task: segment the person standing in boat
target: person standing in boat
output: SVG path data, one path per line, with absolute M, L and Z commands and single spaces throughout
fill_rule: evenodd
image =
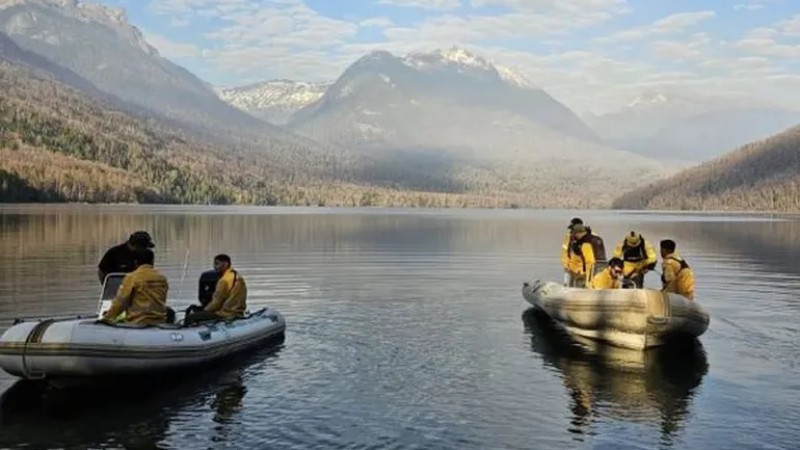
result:
M 233 268 L 231 258 L 225 254 L 220 254 L 214 258 L 213 265 L 220 277 L 216 284 L 211 301 L 202 310 L 192 313 L 188 310 L 185 320 L 186 324 L 210 320 L 228 320 L 243 317 L 246 309 L 247 286 L 244 277 Z
M 583 225 L 582 218 L 574 217 L 571 221 L 567 228 L 568 230 L 564 237 L 562 242 L 561 261 L 565 276 L 564 285 L 568 287 L 572 287 L 576 286 L 577 274 L 582 273 L 583 261 L 578 255 L 570 251 L 570 247 L 574 239 L 573 228 L 577 225 Z
M 98 265 L 98 277 L 101 284 L 104 283 L 106 275 L 110 273 L 127 273 L 131 272 L 135 269 L 134 262 L 134 255 L 137 251 L 154 248 L 150 234 L 145 231 L 137 231 L 130 235 L 127 241 L 114 246 L 107 250 Z
M 622 259 L 624 263 L 624 276 L 635 284 L 635 288 L 642 288 L 644 284 L 644 277 L 647 272 L 654 269 L 658 261 L 658 257 L 653 247 L 641 234 L 631 231 L 616 248 L 613 256 Z
M 573 240 L 569 249 L 569 255 L 577 255 L 581 261 L 581 266 L 575 268 L 580 270 L 572 274 L 576 279 L 575 287 L 589 287 L 597 264 L 606 262 L 606 254 L 604 244 L 602 238 L 592 233 L 591 229 L 582 224 L 577 224 L 572 228 Z
M 662 277 L 663 291 L 678 294 L 692 300 L 694 299 L 694 295 L 695 285 L 693 271 L 685 260 L 680 256 L 676 250 L 677 244 L 671 240 L 662 240 L 660 243 L 660 249 L 663 260 L 662 267 Z
M 609 260 L 608 266 L 602 271 L 593 277 L 588 286 L 592 289 L 599 290 L 614 289 L 618 289 L 622 288 L 622 284 L 624 269 L 624 264 L 622 259 L 614 257 Z
M 149 248 L 133 252 L 133 264 L 135 268 L 124 277 L 110 308 L 103 316 L 102 320 L 109 322 L 125 322 L 137 324 L 161 324 L 167 322 L 168 314 L 166 304 L 169 285 L 166 277 L 154 268 L 154 253 Z M 124 312 L 124 318 L 120 317 Z

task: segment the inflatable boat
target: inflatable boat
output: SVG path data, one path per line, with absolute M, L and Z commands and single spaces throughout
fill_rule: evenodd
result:
M 182 369 L 211 362 L 220 358 L 258 347 L 267 341 L 284 336 L 285 320 L 275 308 L 265 308 L 246 314 L 243 318 L 226 321 L 221 320 L 185 325 L 179 321 L 175 323 L 144 326 L 124 323 L 112 324 L 96 320 L 107 307 L 124 274 L 110 274 L 105 283 L 97 315 L 86 317 L 68 317 L 31 320 L 20 319 L 0 336 L 0 368 L 15 376 L 27 379 L 53 379 L 146 374 Z
M 680 295 L 652 289 L 630 289 L 596 290 L 566 287 L 559 283 L 538 281 L 523 283 L 522 294 L 526 301 L 546 314 L 557 324 L 573 335 L 607 342 L 620 347 L 638 349 L 661 346 L 674 339 L 697 338 L 707 330 L 709 323 L 709 314 L 701 305 Z

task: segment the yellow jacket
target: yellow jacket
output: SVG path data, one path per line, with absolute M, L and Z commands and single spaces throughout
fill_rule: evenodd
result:
M 157 324 L 166 322 L 166 302 L 169 285 L 166 277 L 149 265 L 141 265 L 135 270 L 127 274 L 124 278 L 110 308 L 104 315 L 103 319 L 114 320 L 121 314 L 125 313 L 125 321 L 138 324 Z
M 580 256 L 570 251 L 571 237 L 571 233 L 567 232 L 565 235 L 562 242 L 561 261 L 562 267 L 569 272 L 576 274 L 584 274 L 583 265 L 583 261 Z
M 226 319 L 230 319 L 238 317 L 243 317 L 246 307 L 247 287 L 244 279 L 240 274 L 230 267 L 217 282 L 216 287 L 211 300 L 204 310 L 210 312 L 214 312 Z
M 656 264 L 658 260 L 657 254 L 653 247 L 649 242 L 645 240 L 644 257 L 639 261 L 629 261 L 624 258 L 624 248 L 625 240 L 623 240 L 616 248 L 613 256 L 622 259 L 624 262 L 623 273 L 625 277 L 629 277 L 632 273 L 637 272 L 643 274 L 647 272 L 647 267 Z
M 677 252 L 665 257 L 662 266 L 662 276 L 663 290 L 667 292 L 678 294 L 693 300 L 695 287 L 693 271 Z
M 606 269 L 599 273 L 594 276 L 588 286 L 591 289 L 601 290 L 608 289 L 620 289 L 622 286 L 621 281 L 613 277 L 611 273 L 611 267 L 607 267 Z

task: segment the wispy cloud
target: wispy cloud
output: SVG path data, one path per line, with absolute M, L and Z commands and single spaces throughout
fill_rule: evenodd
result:
M 682 11 L 677 3 L 663 2 L 655 18 L 651 0 L 352 0 L 328 3 L 306 0 L 151 0 L 146 3 L 126 1 L 126 7 L 137 9 L 133 17 L 155 15 L 159 20 L 148 22 L 147 39 L 167 57 L 174 58 L 215 84 L 244 84 L 274 77 L 318 81 L 338 77 L 346 67 L 367 52 L 383 48 L 397 54 L 460 45 L 516 69 L 577 111 L 610 109 L 627 102 L 642 89 L 687 87 L 717 92 L 728 89 L 767 93 L 797 85 L 794 76 L 800 56 L 800 2 L 785 0 L 744 0 L 722 4 L 708 0 L 697 0 L 695 11 Z M 800 93 L 781 96 L 800 102 Z M 125 0 L 101 0 L 119 5 Z M 159 28 L 156 23 L 168 23 L 169 27 Z

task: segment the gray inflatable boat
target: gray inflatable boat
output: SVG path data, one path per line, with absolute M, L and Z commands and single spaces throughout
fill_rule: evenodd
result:
M 181 369 L 210 362 L 235 353 L 254 349 L 272 339 L 282 336 L 285 330 L 285 320 L 277 310 L 268 307 L 248 314 L 243 318 L 230 321 L 205 322 L 186 326 L 180 323 L 143 326 L 97 322 L 97 318 L 107 308 L 123 274 L 110 274 L 106 281 L 97 316 L 88 318 L 68 317 L 30 320 L 20 319 L 0 336 L 0 368 L 15 376 L 27 379 L 51 379 L 142 374 Z

